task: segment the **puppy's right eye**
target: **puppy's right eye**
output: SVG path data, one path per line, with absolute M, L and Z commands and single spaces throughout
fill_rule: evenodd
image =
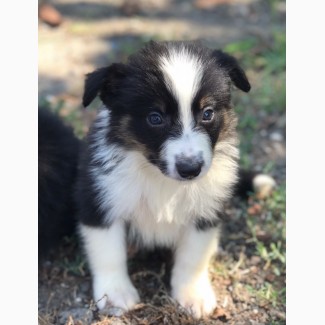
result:
M 150 113 L 147 118 L 148 123 L 153 126 L 158 126 L 163 124 L 163 118 L 160 113 L 155 112 L 154 113 Z
M 214 113 L 213 109 L 209 108 L 208 108 L 203 112 L 202 121 L 207 122 L 211 121 L 214 117 Z

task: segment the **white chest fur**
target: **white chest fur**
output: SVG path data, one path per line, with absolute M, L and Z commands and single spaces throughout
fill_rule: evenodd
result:
M 92 171 L 93 177 L 95 177 L 102 209 L 107 212 L 107 221 L 122 219 L 130 223 L 130 233 L 139 236 L 143 243 L 150 246 L 155 243 L 168 246 L 172 245 L 182 229 L 197 218 L 215 218 L 216 211 L 221 209 L 222 204 L 229 195 L 230 185 L 236 180 L 236 163 L 228 157 L 216 156 L 208 173 L 203 177 L 194 181 L 181 182 L 166 177 L 155 167 L 148 162 L 140 153 L 133 151 L 126 152 L 119 151 L 114 148 L 107 150 L 108 157 L 110 152 L 116 157 L 117 151 L 123 159 L 115 166 L 114 171 L 106 175 L 95 168 Z M 230 146 L 231 150 L 235 148 Z

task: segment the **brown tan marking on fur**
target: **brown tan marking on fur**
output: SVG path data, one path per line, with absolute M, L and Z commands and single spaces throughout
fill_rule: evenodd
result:
M 119 128 L 119 132 L 116 132 L 118 138 L 122 140 L 127 147 L 135 149 L 141 152 L 145 157 L 149 157 L 150 154 L 148 150 L 145 145 L 144 145 L 135 139 L 134 135 L 130 132 L 130 129 L 129 124 L 130 126 L 131 117 L 127 115 L 122 117 L 120 123 Z
M 238 119 L 236 115 L 232 109 L 227 108 L 222 110 L 222 117 L 223 121 L 221 129 L 219 135 L 218 141 L 223 141 L 229 139 L 236 139 L 237 137 L 236 126 L 237 128 Z
M 199 102 L 199 108 L 202 110 L 206 107 L 212 104 L 210 103 L 214 101 L 213 100 L 210 96 L 205 96 L 201 98 Z

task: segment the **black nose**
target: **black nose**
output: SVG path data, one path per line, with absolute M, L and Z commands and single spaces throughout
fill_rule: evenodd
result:
M 203 163 L 200 159 L 200 161 L 191 159 L 185 159 L 187 160 L 182 160 L 178 162 L 176 162 L 176 168 L 180 176 L 185 179 L 191 179 L 199 175 L 200 174 Z

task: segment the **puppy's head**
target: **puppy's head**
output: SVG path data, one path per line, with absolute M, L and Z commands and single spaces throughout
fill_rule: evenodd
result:
M 236 123 L 233 112 L 230 105 L 232 84 L 246 93 L 250 90 L 250 85 L 243 71 L 234 58 L 218 50 L 212 50 L 197 43 L 171 42 L 159 43 L 151 42 L 136 54 L 130 57 L 126 64 L 113 64 L 108 67 L 100 69 L 87 75 L 83 100 L 84 106 L 88 106 L 98 93 L 105 106 L 110 110 L 110 121 L 108 137 L 110 142 L 116 142 L 130 150 L 136 150 L 141 152 L 149 162 L 158 167 L 166 176 L 179 180 L 188 180 L 197 178 L 206 174 L 211 164 L 214 155 L 217 142 L 234 136 Z

